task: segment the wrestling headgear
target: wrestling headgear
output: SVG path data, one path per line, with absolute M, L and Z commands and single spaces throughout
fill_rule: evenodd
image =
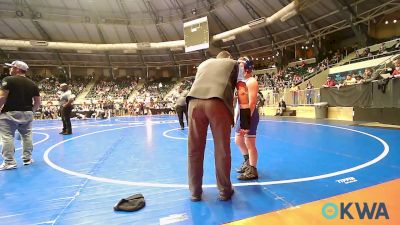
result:
M 243 56 L 244 69 L 245 71 L 252 72 L 254 68 L 254 64 L 252 58 L 250 57 L 245 56 L 244 58 Z

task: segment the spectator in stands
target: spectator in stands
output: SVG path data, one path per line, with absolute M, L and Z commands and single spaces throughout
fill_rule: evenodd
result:
M 302 81 L 302 77 L 300 75 L 296 74 L 293 76 L 293 83 L 296 84 L 300 83 Z
M 325 59 L 320 63 L 318 67 L 319 69 L 319 71 L 323 71 L 328 67 L 329 61 L 327 57 L 326 59 Z
M 373 70 L 371 68 L 367 68 L 371 71 L 367 72 L 371 74 L 371 78 L 365 80 L 364 83 L 366 82 L 370 82 L 376 80 L 382 79 L 383 77 L 382 78 L 381 73 L 373 73 Z M 393 70 L 389 70 L 391 71 Z M 388 72 L 390 73 L 392 72 Z
M 273 102 L 279 102 L 279 96 L 278 98 L 280 90 L 278 86 L 275 86 L 272 90 L 272 94 L 274 98 Z
M 394 50 L 400 50 L 400 39 L 397 39 L 396 44 L 394 46 Z
M 279 104 L 278 102 L 278 106 L 275 116 L 282 116 L 283 114 L 286 110 L 286 104 L 283 98 L 281 98 Z
M 296 86 L 293 82 L 292 85 L 290 89 L 290 91 L 292 95 L 293 100 L 293 104 L 295 107 L 298 103 L 298 94 L 299 88 L 300 87 Z
M 394 70 L 393 68 L 392 76 L 396 77 L 400 77 L 400 59 L 397 59 L 394 63 Z
M 314 87 L 311 82 L 310 80 L 309 80 L 306 87 L 306 94 L 307 104 L 313 104 L 314 91 Z
M 385 72 L 383 73 L 391 75 L 393 77 L 398 77 L 400 72 L 399 70 L 400 68 L 400 58 L 398 57 L 397 56 L 394 60 L 386 65 Z M 377 78 L 381 78 L 383 77 L 379 75 L 375 75 L 379 77 Z
M 372 76 L 372 72 L 373 72 L 371 68 L 366 68 L 363 75 L 363 81 L 362 79 L 363 84 L 365 82 L 369 82 L 373 80 Z
M 310 73 L 314 73 L 315 72 L 315 68 L 313 67 L 308 67 L 307 72 Z
M 369 47 L 366 47 L 363 54 L 363 57 L 368 57 L 372 56 L 372 52 L 371 54 L 370 49 Z
M 347 78 L 343 81 L 342 86 L 347 86 L 356 84 L 356 79 L 350 74 L 349 74 L 345 77 Z
M 355 55 L 356 58 L 360 58 L 360 54 L 358 50 L 356 50 L 355 53 L 356 57 Z
M 340 58 L 340 53 L 339 52 L 335 52 L 335 53 L 330 62 L 330 64 L 335 64 L 339 62 Z
M 51 106 L 46 106 L 42 108 L 42 114 L 43 112 L 42 119 L 52 119 L 56 118 L 56 113 L 54 113 L 54 108 L 53 110 Z
M 356 84 L 362 84 L 364 81 L 362 76 L 361 75 L 357 75 L 355 76 Z
M 379 49 L 378 54 L 383 54 L 387 52 L 386 50 L 385 43 L 382 43 Z
M 335 87 L 336 86 L 336 82 L 329 76 L 328 75 L 326 83 L 322 86 L 324 87 Z
M 267 95 L 265 101 L 266 99 L 266 105 L 268 106 L 270 103 L 271 95 L 270 97 L 270 92 L 267 92 Z

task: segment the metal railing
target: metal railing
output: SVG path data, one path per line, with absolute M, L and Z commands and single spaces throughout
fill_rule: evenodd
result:
M 285 89 L 283 92 L 279 93 L 272 93 L 272 91 L 268 90 L 265 96 L 264 94 L 265 103 L 264 101 L 264 106 L 277 106 L 281 98 L 282 99 L 283 98 L 288 107 L 289 106 L 311 106 L 315 104 L 320 102 L 320 88 L 313 88 L 315 89 L 310 89 L 294 91 L 290 91 L 289 89 Z
M 394 60 L 399 57 L 400 53 L 399 55 L 400 51 L 397 51 L 397 54 L 394 54 L 390 57 L 380 64 L 372 68 L 373 69 L 373 73 L 372 77 L 377 77 L 382 74 L 385 73 L 389 63 L 390 64 L 391 64 L 393 60 Z
M 400 53 L 400 50 L 395 50 L 391 51 L 388 51 L 383 53 L 377 54 L 373 54 L 375 55 L 370 56 L 355 58 L 351 60 L 347 63 L 344 65 L 346 65 L 359 62 L 370 60 L 387 56 L 394 55 Z

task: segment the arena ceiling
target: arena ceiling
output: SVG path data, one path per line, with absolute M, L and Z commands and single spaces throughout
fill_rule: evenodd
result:
M 269 17 L 291 2 L 288 0 L 0 0 L 0 39 L 21 40 L 38 40 L 64 42 L 95 43 L 99 44 L 157 42 L 183 40 L 183 22 L 204 16 L 208 16 L 211 36 L 216 34 L 242 26 L 259 17 Z M 350 22 L 366 24 L 374 18 L 400 10 L 400 4 L 398 0 L 321 0 L 317 1 L 301 0 L 304 5 L 298 15 L 283 22 L 278 21 L 268 26 L 238 35 L 235 40 L 225 42 L 219 41 L 213 44 L 220 49 L 227 49 L 236 54 L 256 54 L 265 56 L 272 55 L 274 51 L 294 44 L 317 39 L 346 28 L 350 27 Z M 49 50 L 37 48 L 20 48 L 1 46 L 0 55 L 3 61 L 21 59 L 26 61 L 32 66 L 114 67 L 157 67 L 179 65 L 196 65 L 206 57 L 205 52 L 201 51 L 186 54 L 183 49 L 175 49 L 124 51 L 109 51 L 105 52 L 93 51 L 59 50 Z M 348 10 L 346 4 L 350 5 L 352 10 Z

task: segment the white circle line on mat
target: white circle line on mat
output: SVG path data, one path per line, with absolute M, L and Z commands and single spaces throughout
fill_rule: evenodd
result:
M 32 145 L 34 146 L 38 144 L 42 143 L 49 139 L 49 135 L 47 133 L 37 132 L 32 132 L 32 134 L 40 134 L 45 136 L 46 137 L 41 140 L 33 143 Z M 15 151 L 21 150 L 23 147 L 19 147 L 21 148 L 16 148 Z M 2 146 L 1 143 L 0 146 Z M 20 135 L 19 133 L 18 135 Z
M 284 184 L 302 182 L 323 179 L 340 175 L 356 171 L 365 168 L 378 162 L 384 158 L 389 152 L 389 145 L 385 141 L 378 137 L 368 133 L 348 128 L 330 125 L 311 123 L 289 121 L 261 120 L 260 121 L 291 123 L 300 124 L 329 127 L 359 133 L 370 137 L 380 142 L 384 147 L 383 152 L 375 158 L 365 163 L 344 170 L 313 176 L 292 179 L 268 181 L 264 182 L 256 182 L 234 183 L 233 186 L 258 186 L 267 185 Z M 134 126 L 129 126 L 109 129 L 88 133 L 65 140 L 55 144 L 46 150 L 43 156 L 45 162 L 51 167 L 62 172 L 70 175 L 88 179 L 96 181 L 123 185 L 148 187 L 175 188 L 188 188 L 188 184 L 167 184 L 163 183 L 141 182 L 137 182 L 120 180 L 94 176 L 69 170 L 57 165 L 49 159 L 49 153 L 58 146 L 64 143 L 83 137 L 99 133 L 130 128 L 144 126 L 142 125 L 132 125 Z M 216 184 L 207 184 L 202 186 L 205 188 L 212 188 L 216 187 Z M 155 124 L 166 124 L 164 123 L 152 123 Z

